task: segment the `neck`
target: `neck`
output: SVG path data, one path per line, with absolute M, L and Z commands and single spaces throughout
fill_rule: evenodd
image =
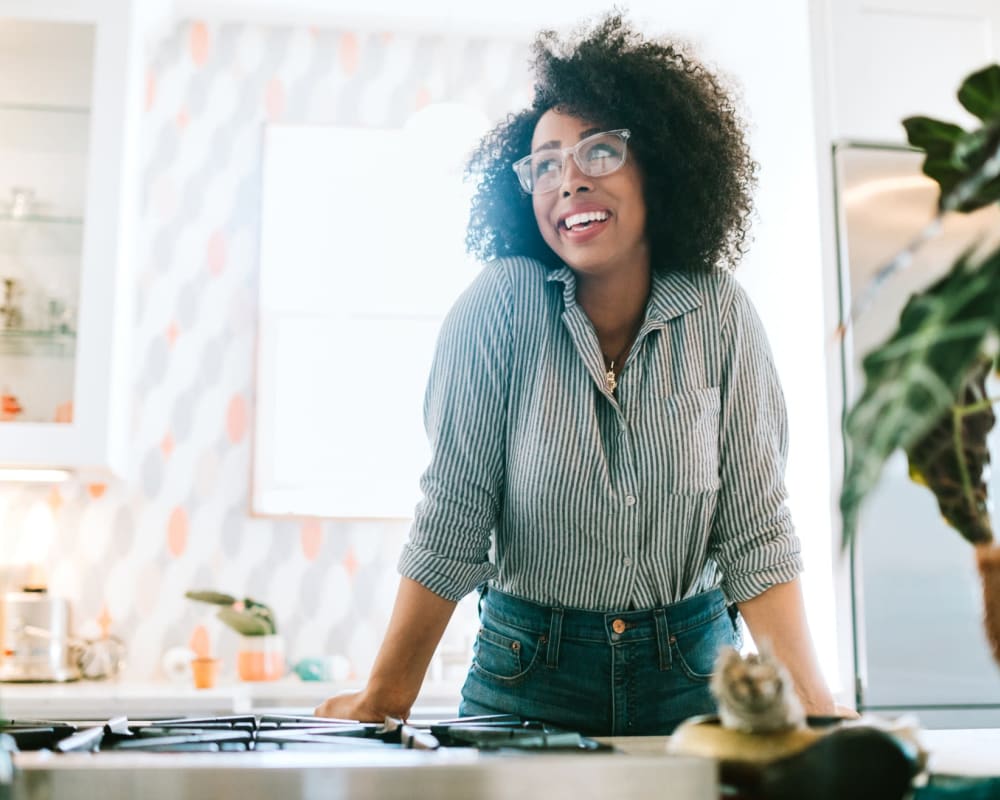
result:
M 584 310 L 594 327 L 603 352 L 609 358 L 614 359 L 631 344 L 642 322 L 651 284 L 651 276 L 648 266 L 643 270 L 623 275 L 619 271 L 611 275 L 577 275 L 577 301 Z

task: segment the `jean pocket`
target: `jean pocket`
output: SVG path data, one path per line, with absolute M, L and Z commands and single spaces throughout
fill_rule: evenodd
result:
M 540 652 L 542 635 L 483 621 L 474 644 L 472 666 L 473 670 L 484 677 L 508 685 L 514 685 L 524 680 L 534 667 Z
M 724 645 L 732 646 L 735 642 L 734 628 L 728 613 L 724 611 L 711 619 L 701 624 L 678 633 L 672 637 L 673 652 L 683 671 L 688 678 L 696 682 L 707 683 L 712 676 L 719 649 Z
M 664 396 L 664 434 L 669 445 L 666 452 L 668 463 L 667 489 L 672 493 L 679 494 L 717 491 L 720 486 L 719 428 L 720 424 L 721 396 L 719 387 L 711 387 Z

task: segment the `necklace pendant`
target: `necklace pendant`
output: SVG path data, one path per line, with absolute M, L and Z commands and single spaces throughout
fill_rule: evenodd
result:
M 612 367 L 607 371 L 605 376 L 606 384 L 608 391 L 613 393 L 616 388 L 617 383 L 615 374 L 613 370 L 613 364 Z

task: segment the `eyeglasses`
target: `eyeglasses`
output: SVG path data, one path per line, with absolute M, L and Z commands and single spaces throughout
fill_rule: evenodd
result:
M 512 166 L 525 192 L 529 194 L 545 193 L 556 189 L 562 181 L 567 155 L 571 155 L 579 168 L 585 175 L 592 177 L 607 175 L 621 168 L 626 163 L 627 141 L 631 134 L 627 128 L 590 135 L 571 147 L 541 149 L 515 162 Z

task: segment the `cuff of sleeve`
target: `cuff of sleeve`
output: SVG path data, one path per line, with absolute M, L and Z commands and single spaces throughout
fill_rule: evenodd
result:
M 766 569 L 748 573 L 725 575 L 721 583 L 721 588 L 728 603 L 738 603 L 750 600 L 775 585 L 792 581 L 803 571 L 802 559 L 798 554 L 778 564 L 770 566 Z
M 458 602 L 482 583 L 495 577 L 497 573 L 496 567 L 489 562 L 469 563 L 446 558 L 431 550 L 407 543 L 404 547 L 397 566 L 400 575 L 411 579 L 438 595 L 453 602 Z

